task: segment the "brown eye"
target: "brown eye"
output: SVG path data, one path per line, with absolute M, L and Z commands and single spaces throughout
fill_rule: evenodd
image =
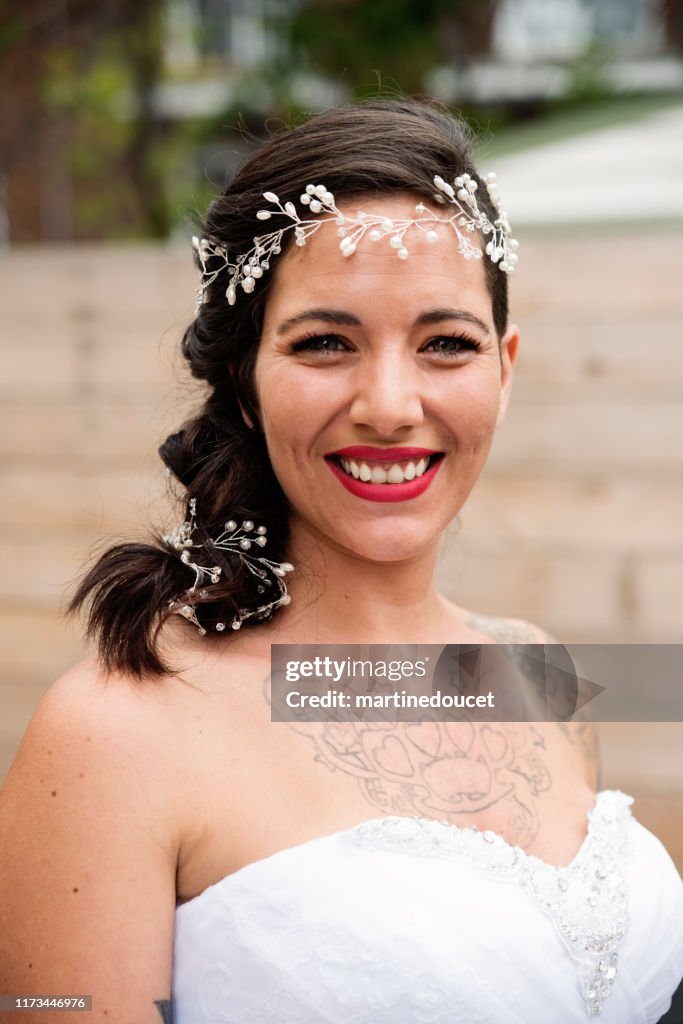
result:
M 310 351 L 323 354 L 332 353 L 348 350 L 348 345 L 343 339 L 336 335 L 330 334 L 312 336 L 296 342 L 292 345 L 292 352 Z
M 434 352 L 440 355 L 449 356 L 457 356 L 477 352 L 481 346 L 479 342 L 472 339 L 461 336 L 440 336 L 429 341 L 422 351 L 429 352 Z

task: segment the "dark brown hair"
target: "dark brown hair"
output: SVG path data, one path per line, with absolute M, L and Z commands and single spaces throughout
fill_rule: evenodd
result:
M 225 300 L 226 274 L 219 275 L 209 288 L 203 305 L 183 336 L 182 351 L 194 377 L 206 381 L 212 390 L 198 415 L 165 441 L 158 453 L 186 490 L 186 515 L 190 497 L 197 499 L 198 525 L 192 540 L 205 546 L 200 562 L 222 567 L 221 581 L 192 598 L 198 619 L 209 632 L 220 622 L 230 622 L 240 609 L 262 606 L 264 597 L 238 557 L 212 548 L 211 538 L 221 532 L 225 519 L 249 519 L 268 528 L 268 545 L 263 554 L 277 562 L 286 560 L 288 509 L 286 499 L 273 472 L 261 431 L 246 426 L 243 410 L 256 425 L 258 421 L 252 380 L 265 306 L 277 265 L 259 281 L 253 294 L 239 293 L 234 308 Z M 252 247 L 265 190 L 296 202 L 307 182 L 322 183 L 340 200 L 369 195 L 404 193 L 430 200 L 434 194 L 433 178 L 436 173 L 448 180 L 466 172 L 482 182 L 471 160 L 467 127 L 434 105 L 406 99 L 371 101 L 328 111 L 276 137 L 249 160 L 209 208 L 203 227 L 204 236 L 222 243 L 232 260 Z M 193 581 L 191 571 L 159 535 L 149 544 L 120 544 L 106 551 L 81 581 L 68 609 L 72 613 L 89 602 L 87 633 L 97 641 L 101 659 L 107 669 L 124 671 L 138 678 L 169 672 L 158 651 L 159 630 L 170 613 L 170 604 L 187 591 Z M 487 258 L 484 262 L 495 327 L 500 338 L 507 325 L 507 276 Z M 491 219 L 495 218 L 485 187 L 479 187 L 478 200 Z M 283 238 L 283 252 L 291 240 L 291 231 Z

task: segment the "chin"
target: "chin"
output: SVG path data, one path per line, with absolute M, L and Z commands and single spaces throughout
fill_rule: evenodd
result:
M 439 527 L 423 524 L 402 525 L 395 522 L 381 524 L 381 529 L 375 530 L 367 523 L 350 536 L 337 538 L 336 545 L 369 562 L 385 564 L 405 562 L 423 557 L 432 549 L 439 544 L 445 527 Z

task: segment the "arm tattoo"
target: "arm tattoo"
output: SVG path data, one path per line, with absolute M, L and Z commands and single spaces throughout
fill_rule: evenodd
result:
M 175 1020 L 174 1000 L 164 999 L 162 1000 L 154 1000 L 154 1004 L 160 1013 L 163 1024 L 174 1024 Z

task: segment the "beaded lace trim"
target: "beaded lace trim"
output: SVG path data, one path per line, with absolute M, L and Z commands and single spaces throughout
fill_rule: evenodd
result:
M 447 822 L 418 818 L 394 816 L 363 823 L 349 833 L 350 840 L 363 846 L 382 847 L 424 855 L 461 859 L 471 866 L 500 879 L 516 882 L 533 898 L 553 921 L 578 967 L 580 987 L 586 1003 L 588 1016 L 597 1017 L 611 991 L 618 969 L 618 950 L 626 933 L 628 922 L 626 884 L 621 865 L 631 848 L 629 834 L 632 798 L 618 791 L 602 791 L 597 797 L 595 806 L 589 814 L 587 835 L 578 853 L 570 865 L 562 867 L 551 865 L 507 842 L 494 832 L 465 829 Z

